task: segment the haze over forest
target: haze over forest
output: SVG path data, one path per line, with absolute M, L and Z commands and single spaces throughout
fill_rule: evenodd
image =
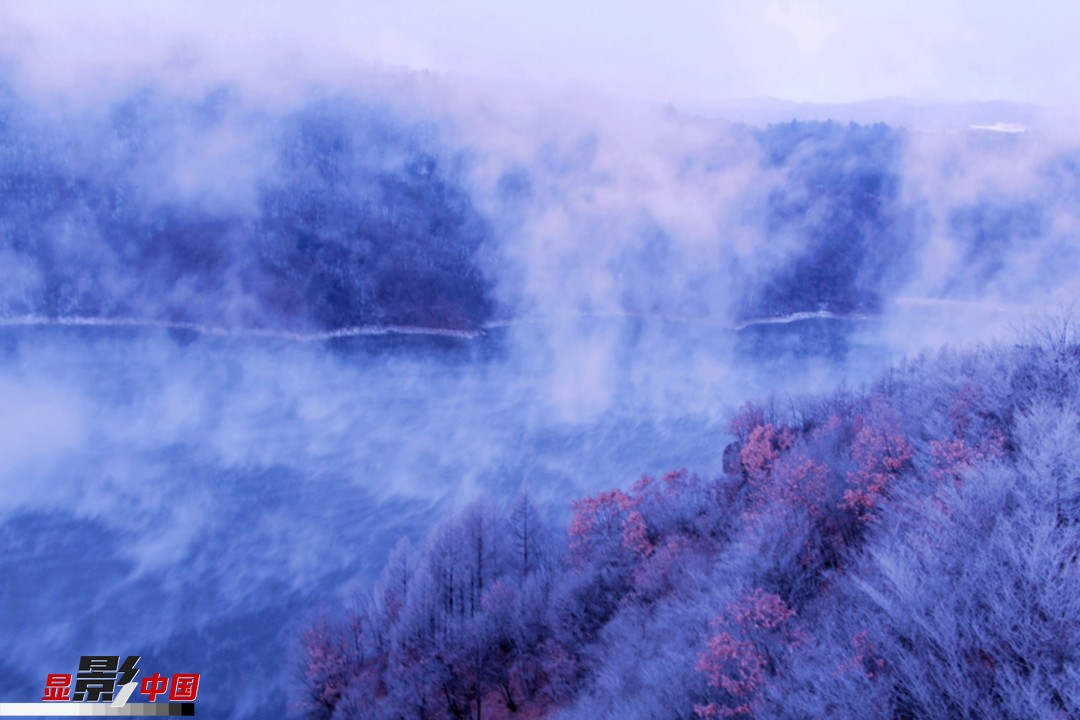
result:
M 383 5 L 157 3 L 112 2 L 11 2 L 0 9 L 0 562 L 1 702 L 38 701 L 47 673 L 72 672 L 81 655 L 141 655 L 143 673 L 202 672 L 199 713 L 232 718 L 674 718 L 753 717 L 1024 718 L 1080 716 L 1075 527 L 1080 485 L 1075 297 L 1080 284 L 1080 152 L 1074 80 L 1061 70 L 1080 18 L 1065 2 L 1021 12 L 927 1 L 876 11 L 841 2 L 676 3 L 662 13 L 644 3 L 511 10 L 478 2 Z

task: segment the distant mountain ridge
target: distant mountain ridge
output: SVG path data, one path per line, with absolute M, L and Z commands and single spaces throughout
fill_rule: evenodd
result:
M 757 125 L 788 122 L 792 120 L 851 122 L 862 124 L 884 123 L 913 130 L 959 130 L 973 126 L 1009 123 L 1035 129 L 1066 122 L 1063 113 L 1028 103 L 1001 100 L 967 101 L 918 100 L 905 98 L 879 98 L 853 102 L 821 103 L 792 101 L 769 97 L 758 97 L 712 102 L 690 102 L 672 105 L 675 111 L 701 117 L 714 117 Z

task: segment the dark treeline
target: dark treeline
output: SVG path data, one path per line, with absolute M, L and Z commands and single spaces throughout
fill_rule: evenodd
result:
M 839 313 L 879 311 L 887 297 L 909 276 L 916 243 L 915 210 L 901 196 L 903 151 L 906 134 L 882 124 L 863 126 L 852 124 L 795 122 L 770 126 L 756 133 L 766 168 L 784 170 L 784 181 L 773 187 L 762 204 L 767 237 L 797 238 L 792 259 L 750 290 L 743 312 L 750 316 L 782 315 L 800 311 L 826 310 Z
M 1080 519 L 1080 349 L 1065 333 L 1049 333 L 1042 343 L 923 357 L 888 373 L 860 391 L 743 408 L 730 422 L 734 440 L 723 452 L 723 473 L 707 479 L 683 470 L 576 501 L 567 531 L 553 531 L 523 494 L 507 511 L 480 503 L 433 531 L 420 547 L 398 546 L 371 592 L 346 612 L 328 615 L 301 639 L 299 708 L 305 718 L 662 718 L 1060 718 L 1080 716 L 1080 569 L 1076 529 Z
M 278 116 L 251 111 L 227 90 L 211 93 L 197 102 L 176 100 L 148 88 L 91 117 L 47 117 L 0 85 L 0 243 L 5 275 L 0 310 L 4 315 L 131 317 L 224 326 L 308 330 L 397 325 L 465 329 L 478 327 L 492 312 L 487 283 L 475 261 L 490 232 L 460 185 L 460 155 L 443 147 L 433 126 L 409 122 L 387 111 L 341 98 L 320 100 Z
M 989 294 L 1059 286 L 1075 258 L 1062 235 L 1080 214 L 1077 162 L 1067 151 L 1028 156 L 1024 139 L 970 138 L 940 156 L 930 174 L 946 182 L 986 159 L 1031 175 L 1025 190 L 977 182 L 943 208 L 910 180 L 912 132 L 886 126 L 797 121 L 758 129 L 718 124 L 683 149 L 652 148 L 660 167 L 682 167 L 677 192 L 706 193 L 709 183 L 728 174 L 742 190 L 737 198 L 694 197 L 692 203 L 729 219 L 715 231 L 708 259 L 687 252 L 689 240 L 644 207 L 580 204 L 563 236 L 547 238 L 544 218 L 557 208 L 616 188 L 621 180 L 594 166 L 600 146 L 612 157 L 625 152 L 618 138 L 561 143 L 558 128 L 519 141 L 535 150 L 533 163 L 494 156 L 460 127 L 468 118 L 405 110 L 381 101 L 326 96 L 279 109 L 254 106 L 228 88 L 185 100 L 150 87 L 92 111 L 47 112 L 0 82 L 0 316 L 128 317 L 229 327 L 319 331 L 356 326 L 414 326 L 475 330 L 491 319 L 567 310 L 657 314 L 734 321 L 811 311 L 876 313 L 903 290 L 975 300 Z M 522 235 L 543 235 L 546 261 L 565 266 L 569 287 L 527 281 L 535 256 L 515 254 Z M 929 242 L 949 243 L 954 263 L 928 288 L 918 284 Z M 621 249 L 607 261 L 581 265 L 591 251 L 573 245 L 613 241 Z M 740 256 L 727 232 L 759 239 L 762 252 Z M 502 171 L 488 188 L 477 169 L 480 159 Z M 613 305 L 595 304 L 588 288 L 610 287 Z M 533 294 L 519 307 L 521 287 Z

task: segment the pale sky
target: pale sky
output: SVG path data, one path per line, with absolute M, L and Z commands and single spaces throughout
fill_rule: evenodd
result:
M 280 73 L 318 75 L 360 65 L 388 65 L 528 86 L 581 88 L 661 102 L 707 101 L 766 96 L 809 102 L 844 102 L 883 97 L 904 97 L 926 100 L 1014 100 L 1074 108 L 1080 104 L 1080 3 L 1075 0 L 1031 0 L 1022 3 L 991 0 L 732 0 L 696 1 L 472 0 L 328 0 L 237 2 L 194 0 L 6 0 L 0 3 L 0 54 L 14 60 L 20 79 L 45 86 L 77 86 L 93 80 L 121 78 L 133 73 L 269 81 Z

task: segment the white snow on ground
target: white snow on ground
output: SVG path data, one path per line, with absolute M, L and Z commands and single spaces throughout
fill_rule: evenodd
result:
M 480 332 L 473 331 L 407 326 L 357 326 L 317 332 L 296 332 L 259 328 L 228 328 L 195 323 L 131 317 L 99 317 L 67 316 L 54 318 L 38 315 L 0 316 L 0 327 L 33 326 L 84 326 L 150 328 L 185 330 L 213 336 L 260 337 L 301 342 L 314 342 L 347 337 L 397 334 L 410 335 L 426 335 L 469 338 L 479 336 Z
M 990 124 L 980 124 L 970 125 L 971 129 L 1011 134 L 1019 134 L 1027 132 L 1027 128 L 1019 124 L 1001 122 Z

